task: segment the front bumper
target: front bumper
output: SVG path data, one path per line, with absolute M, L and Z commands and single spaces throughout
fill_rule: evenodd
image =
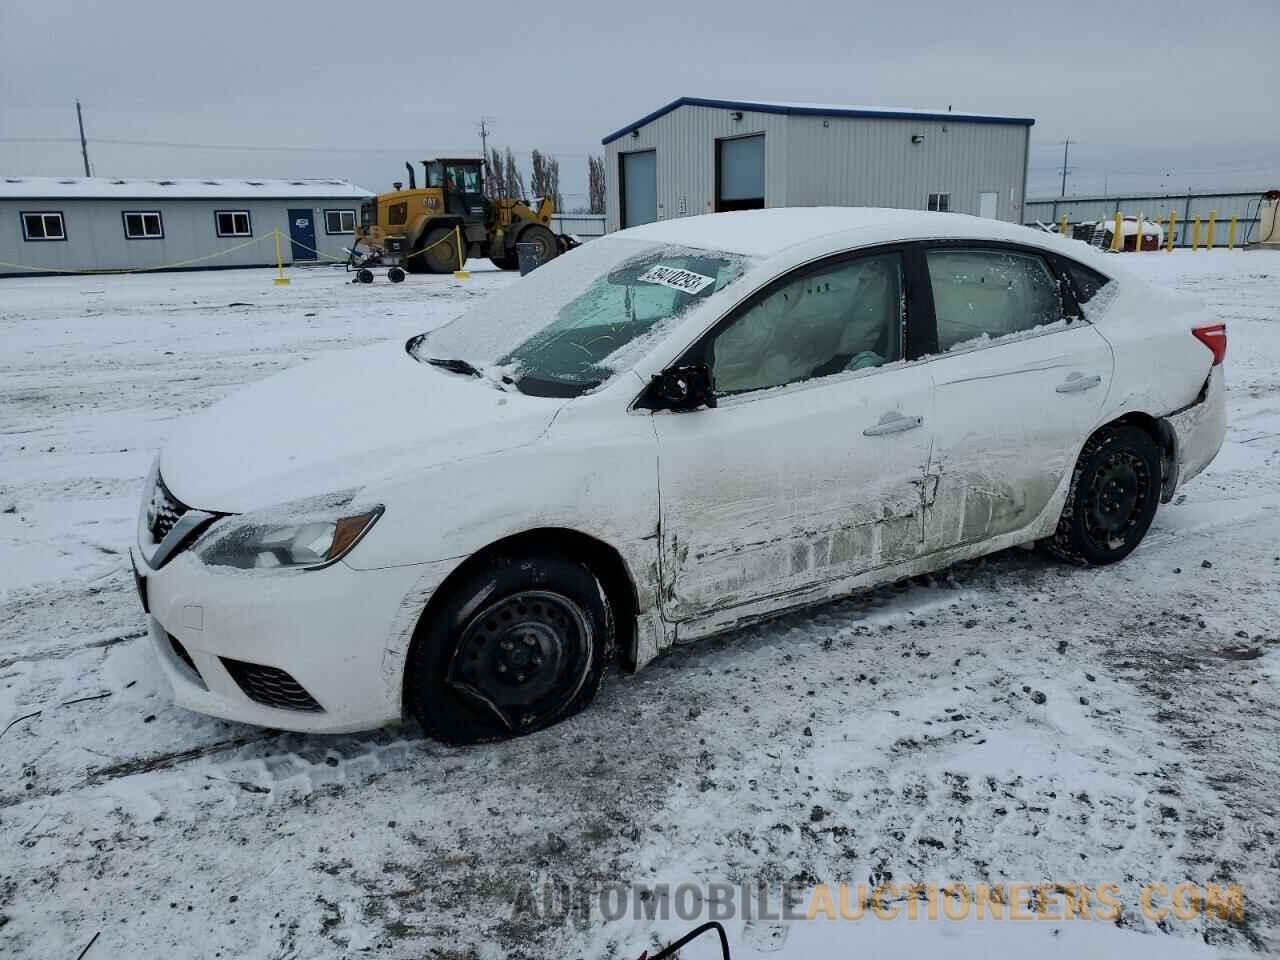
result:
M 287 730 L 335 733 L 369 729 L 401 720 L 403 666 L 412 629 L 428 595 L 434 564 L 356 571 L 341 562 L 316 571 L 239 571 L 207 567 L 189 553 L 176 557 L 157 571 L 135 557 L 152 645 L 178 705 L 225 719 Z M 269 677 L 282 670 L 304 690 L 320 709 L 294 709 L 268 705 L 251 697 L 247 690 L 263 694 L 233 677 L 236 662 L 268 668 Z
M 1217 455 L 1224 441 L 1226 429 L 1225 388 L 1223 366 L 1217 365 L 1212 367 L 1201 397 L 1190 407 L 1163 418 L 1173 434 L 1176 474 L 1173 484 L 1167 488 L 1166 501 L 1184 483 L 1204 470 Z

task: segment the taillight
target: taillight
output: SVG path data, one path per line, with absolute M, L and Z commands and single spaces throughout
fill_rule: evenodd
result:
M 1213 365 L 1220 365 L 1225 358 L 1227 347 L 1227 335 L 1226 324 L 1217 324 L 1194 327 L 1191 332 L 1199 340 L 1213 353 Z

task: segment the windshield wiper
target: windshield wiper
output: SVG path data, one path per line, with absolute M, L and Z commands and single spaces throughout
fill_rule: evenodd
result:
M 467 361 L 462 359 L 427 358 L 426 362 L 431 365 L 443 368 L 451 372 L 482 378 L 484 375 L 482 371 Z

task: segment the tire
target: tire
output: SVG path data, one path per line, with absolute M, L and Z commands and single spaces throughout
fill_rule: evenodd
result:
M 460 260 L 456 242 L 452 242 L 455 232 L 453 227 L 437 227 L 425 231 L 413 253 L 405 259 L 405 267 L 412 273 L 451 273 L 462 269 L 466 260 L 465 247 Z M 443 242 L 446 238 L 450 238 L 449 242 Z
M 391 267 L 388 271 L 387 276 L 390 282 L 394 284 L 402 282 L 405 280 L 405 271 L 399 267 Z
M 1082 449 L 1072 476 L 1071 486 L 1055 534 L 1042 544 L 1055 557 L 1082 565 L 1103 565 L 1120 561 L 1136 548 L 1150 527 L 1159 502 L 1162 483 L 1162 452 L 1151 436 L 1140 428 L 1129 425 L 1103 427 L 1091 436 Z
M 366 268 L 362 268 L 357 273 L 356 278 L 359 283 L 366 284 L 370 284 L 374 282 L 374 275 L 372 271 Z
M 531 243 L 539 245 L 539 264 L 544 264 L 558 255 L 560 251 L 559 243 L 554 233 L 546 227 L 540 224 L 534 224 L 527 227 L 518 234 L 517 243 Z
M 405 695 L 409 707 L 427 734 L 457 745 L 505 739 L 538 731 L 578 712 L 593 699 L 614 654 L 614 623 L 611 607 L 596 577 L 585 564 L 549 553 L 518 556 L 498 556 L 463 577 L 417 625 L 405 669 Z

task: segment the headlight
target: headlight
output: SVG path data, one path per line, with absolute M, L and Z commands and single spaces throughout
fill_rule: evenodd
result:
M 204 564 L 245 569 L 322 568 L 339 560 L 354 547 L 383 513 L 382 505 L 350 508 L 351 494 L 345 494 L 346 503 L 334 503 L 345 498 L 341 495 L 287 505 L 257 514 L 246 514 L 230 518 L 211 529 L 204 541 L 195 545 L 195 552 Z

